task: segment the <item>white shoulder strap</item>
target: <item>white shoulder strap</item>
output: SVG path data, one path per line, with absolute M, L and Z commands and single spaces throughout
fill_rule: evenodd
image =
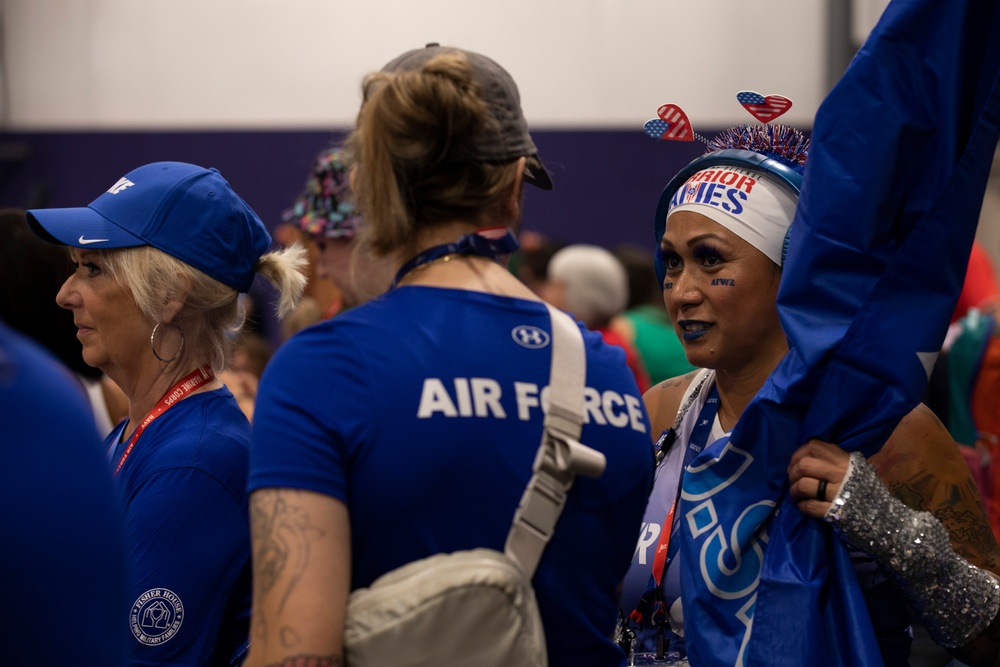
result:
M 547 304 L 552 324 L 552 357 L 547 408 L 542 439 L 533 467 L 533 474 L 526 488 L 514 517 L 504 550 L 505 554 L 519 564 L 529 579 L 533 576 L 543 552 L 553 533 L 576 474 L 597 477 L 603 473 L 607 462 L 603 454 L 578 442 L 582 429 L 586 363 L 582 334 L 574 321 L 566 314 Z

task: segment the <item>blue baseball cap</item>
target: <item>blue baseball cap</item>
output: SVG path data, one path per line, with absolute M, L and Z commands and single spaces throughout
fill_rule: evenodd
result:
M 86 207 L 72 208 L 33 209 L 27 211 L 27 218 L 34 231 L 48 241 L 74 247 L 103 249 L 152 246 L 184 262 L 240 292 L 248 292 L 254 279 L 254 269 L 259 259 L 271 246 L 271 238 L 259 216 L 237 194 L 217 170 L 180 162 L 157 162 L 142 166 L 128 173 Z

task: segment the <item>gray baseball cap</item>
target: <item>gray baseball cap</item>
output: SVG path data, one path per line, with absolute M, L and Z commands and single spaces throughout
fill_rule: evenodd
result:
M 381 69 L 385 72 L 414 71 L 439 54 L 456 52 L 464 54 L 472 66 L 473 79 L 479 87 L 480 95 L 490 108 L 497 124 L 482 134 L 473 147 L 476 158 L 484 162 L 500 163 L 514 160 L 522 156 L 527 157 L 524 180 L 544 190 L 552 190 L 553 184 L 549 174 L 538 156 L 538 151 L 531 137 L 521 108 L 518 88 L 508 72 L 492 59 L 477 53 L 453 47 L 444 47 L 437 43 L 429 43 L 423 48 L 409 51 L 397 57 Z

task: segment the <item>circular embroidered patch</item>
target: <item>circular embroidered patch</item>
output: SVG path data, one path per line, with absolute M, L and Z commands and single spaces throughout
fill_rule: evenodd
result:
M 176 635 L 184 619 L 184 607 L 179 597 L 170 590 L 162 588 L 154 588 L 143 593 L 133 604 L 130 615 L 130 624 L 133 634 L 140 643 L 150 646 L 160 645 L 168 641 Z

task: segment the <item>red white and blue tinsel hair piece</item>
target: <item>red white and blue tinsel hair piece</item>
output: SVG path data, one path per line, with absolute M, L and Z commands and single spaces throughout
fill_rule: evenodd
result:
M 725 167 L 748 170 L 765 176 L 774 184 L 796 199 L 800 192 L 804 165 L 808 157 L 809 139 L 800 131 L 787 125 L 775 124 L 746 124 L 727 129 L 706 143 L 708 152 L 691 162 L 675 175 L 663 190 L 657 207 L 654 224 L 654 240 L 656 249 L 654 263 L 659 281 L 662 287 L 667 269 L 658 251 L 675 194 L 696 174 L 712 167 Z M 778 257 L 771 257 L 778 265 L 782 264 L 788 243 L 787 233 L 783 237 Z
M 808 156 L 809 140 L 802 132 L 788 125 L 776 124 L 745 124 L 730 128 L 720 133 L 708 143 L 707 155 L 723 150 L 736 149 L 750 150 L 785 163 L 797 172 L 802 173 Z

